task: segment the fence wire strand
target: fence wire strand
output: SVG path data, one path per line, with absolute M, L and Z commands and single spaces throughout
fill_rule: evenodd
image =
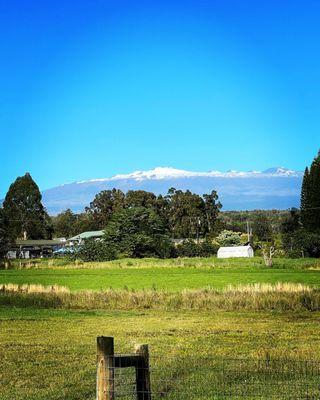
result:
M 151 385 L 150 391 L 152 400 L 164 399 L 173 400 L 221 400 L 225 399 L 254 400 L 264 399 L 281 400 L 320 400 L 320 362 L 311 361 L 237 359 L 226 359 L 211 357 L 198 358 L 180 357 L 173 358 L 150 356 L 150 368 L 114 368 L 112 385 L 114 398 L 126 400 L 141 398 L 142 391 L 137 394 L 136 379 L 140 372 L 146 373 L 150 371 Z

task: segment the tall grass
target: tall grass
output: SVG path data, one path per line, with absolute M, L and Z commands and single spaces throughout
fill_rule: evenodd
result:
M 92 309 L 115 310 L 138 310 L 147 309 L 170 310 L 201 310 L 216 311 L 220 310 L 231 311 L 239 311 L 243 310 L 252 311 L 272 310 L 279 311 L 320 311 L 320 290 L 300 284 L 284 283 L 278 283 L 274 285 L 268 284 L 259 284 L 234 287 L 230 286 L 221 291 L 215 290 L 210 288 L 198 290 L 186 290 L 176 293 L 158 290 L 117 290 L 109 289 L 105 291 L 87 291 L 71 292 L 65 287 L 52 286 L 48 287 L 40 285 L 17 285 L 9 284 L 0 286 L 0 305 L 5 306 L 46 308 L 79 309 L 88 310 Z
M 38 293 L 36 294 L 43 293 L 70 293 L 70 290 L 66 287 L 58 285 L 54 285 L 46 286 L 39 284 L 21 284 L 23 285 L 14 284 L 8 283 L 10 284 L 0 284 L 0 293 L 10 292 L 17 293 Z
M 229 285 L 222 291 L 227 294 L 234 293 L 256 294 L 263 293 L 296 293 L 311 292 L 313 289 L 309 286 L 303 284 L 297 283 L 278 282 L 275 284 L 263 283 L 259 283 L 243 285 L 233 286 L 234 285 Z

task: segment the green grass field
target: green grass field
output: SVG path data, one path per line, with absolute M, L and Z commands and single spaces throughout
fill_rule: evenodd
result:
M 279 314 L 270 312 L 256 313 L 158 312 L 124 312 L 65 311 L 25 309 L 11 309 L 1 308 L 0 313 L 0 382 L 0 400 L 22 399 L 27 400 L 93 400 L 95 391 L 95 366 L 96 336 L 101 335 L 115 336 L 117 352 L 129 352 L 135 343 L 149 343 L 152 357 L 159 356 L 158 363 L 165 371 L 165 377 L 174 384 L 178 385 L 184 374 L 173 379 L 173 372 L 177 370 L 177 366 L 172 367 L 172 363 L 176 356 L 184 356 L 193 366 L 196 359 L 204 359 L 208 356 L 235 358 L 240 357 L 265 358 L 267 353 L 273 358 L 320 359 L 320 336 L 319 313 Z M 208 365 L 201 371 L 203 376 L 209 373 Z M 180 399 L 193 398 L 180 395 Z
M 118 289 L 128 288 L 137 290 L 154 288 L 172 291 L 180 291 L 187 288 L 192 289 L 204 288 L 208 287 L 221 289 L 229 285 L 238 285 L 260 283 L 268 283 L 285 282 L 300 283 L 317 287 L 320 287 L 320 268 L 318 260 L 292 260 L 280 259 L 276 260 L 274 268 L 270 269 L 263 266 L 261 259 L 257 258 L 252 260 L 219 260 L 213 258 L 209 259 L 159 260 L 127 260 L 93 265 L 89 264 L 90 268 L 85 264 L 78 268 L 71 265 L 58 268 L 45 266 L 35 269 L 16 269 L 0 271 L 0 284 L 10 283 L 17 284 L 24 284 L 61 285 L 75 291 L 80 290 L 104 290 L 109 288 Z
M 164 390 L 165 394 L 154 399 L 162 398 L 170 400 L 199 399 L 206 400 L 223 399 L 226 388 L 234 390 L 235 395 L 229 399 L 253 399 L 258 392 L 265 399 L 280 399 L 287 388 L 298 394 L 300 379 L 307 379 L 311 389 L 317 390 L 320 377 L 319 368 L 314 376 L 306 376 L 306 369 L 298 373 L 294 363 L 289 363 L 290 368 L 272 369 L 263 361 L 263 371 L 259 372 L 249 360 L 241 364 L 228 359 L 273 360 L 279 359 L 302 360 L 320 360 L 320 311 L 291 311 L 279 312 L 265 301 L 266 311 L 248 311 L 240 306 L 238 312 L 218 309 L 176 310 L 149 309 L 71 310 L 46 308 L 36 300 L 31 303 L 0 308 L 0 400 L 93 400 L 95 396 L 95 367 L 96 337 L 102 335 L 115 337 L 117 352 L 130 352 L 135 343 L 148 343 L 155 368 L 152 379 L 154 390 Z M 66 264 L 61 260 L 56 263 L 40 263 L 9 270 L 0 270 L 0 283 L 62 285 L 76 291 L 87 289 L 97 290 L 110 288 L 119 289 L 126 287 L 138 290 L 155 287 L 177 293 L 186 288 L 202 288 L 210 286 L 219 289 L 231 284 L 236 286 L 240 284 L 288 282 L 305 284 L 320 288 L 320 272 L 318 260 L 276 260 L 274 269 L 266 269 L 259 258 L 249 260 L 186 259 L 178 260 L 123 260 L 109 263 L 80 265 Z M 193 394 L 182 392 L 188 389 L 192 381 Z M 228 358 L 223 367 L 217 360 Z M 246 396 L 240 396 L 242 389 L 248 391 Z M 305 398 L 320 398 L 317 391 L 314 397 L 300 397 Z M 5 298 L 5 293 L 0 292 L 0 297 Z M 219 389 L 216 381 L 219 376 Z M 122 397 L 129 400 L 134 397 Z

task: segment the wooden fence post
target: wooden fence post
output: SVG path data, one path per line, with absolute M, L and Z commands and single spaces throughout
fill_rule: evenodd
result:
M 114 400 L 114 339 L 111 337 L 104 337 L 102 336 L 97 338 L 97 365 L 96 396 L 96 400 Z
M 135 353 L 139 356 L 139 360 L 136 366 L 136 374 L 137 396 L 137 400 L 151 400 L 151 386 L 150 381 L 149 358 L 149 354 L 148 345 L 136 345 L 135 348 Z

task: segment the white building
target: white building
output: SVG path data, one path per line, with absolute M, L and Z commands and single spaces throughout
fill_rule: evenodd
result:
M 219 258 L 238 258 L 243 257 L 250 258 L 254 256 L 254 252 L 251 246 L 247 245 L 248 246 L 244 246 L 224 247 L 220 247 L 218 251 L 217 256 Z

